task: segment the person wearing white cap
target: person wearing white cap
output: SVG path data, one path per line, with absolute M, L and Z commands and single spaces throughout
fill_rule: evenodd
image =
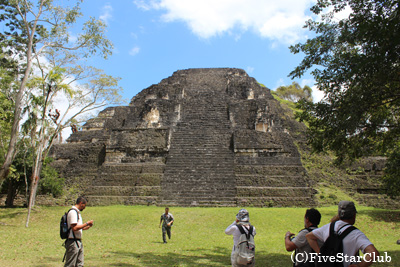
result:
M 376 260 L 379 255 L 379 253 L 375 247 L 365 235 L 359 229 L 355 228 L 345 236 L 342 242 L 343 246 L 343 267 L 359 267 L 370 266 Z M 353 202 L 349 201 L 341 201 L 338 205 L 338 220 L 325 225 L 320 228 L 314 230 L 306 235 L 307 240 L 312 248 L 317 253 L 321 252 L 317 242 L 319 240 L 325 242 L 328 238 L 330 234 L 330 228 L 331 224 L 334 224 L 334 231 L 340 235 L 348 228 L 355 224 L 357 211 Z M 360 249 L 365 254 L 362 260 L 358 262 L 351 262 L 351 259 L 355 259 Z
M 245 265 L 241 265 L 237 264 L 234 258 L 234 253 L 239 241 L 241 234 L 239 227 L 242 227 L 246 234 L 249 234 L 249 230 L 253 237 L 257 234 L 256 233 L 255 227 L 250 224 L 249 215 L 248 211 L 245 209 L 240 209 L 237 215 L 236 216 L 236 220 L 230 225 L 226 228 L 225 233 L 228 235 L 233 235 L 233 238 L 234 244 L 232 249 L 231 258 L 232 267 L 252 266 L 256 265 L 254 260 L 249 264 Z

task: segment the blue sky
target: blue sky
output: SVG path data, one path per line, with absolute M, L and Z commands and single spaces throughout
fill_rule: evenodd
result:
M 287 76 L 299 63 L 303 56 L 291 54 L 288 47 L 292 44 L 305 41 L 311 33 L 307 29 L 303 29 L 306 20 L 313 16 L 309 10 L 315 0 L 149 0 L 85 0 L 81 7 L 85 18 L 93 16 L 104 20 L 108 26 L 108 37 L 114 44 L 113 54 L 107 61 L 97 58 L 90 59 L 91 63 L 111 75 L 121 77 L 120 85 L 124 88 L 124 96 L 128 101 L 140 91 L 170 76 L 179 69 L 225 67 L 242 68 L 259 82 L 274 90 L 281 85 L 289 85 L 293 81 Z M 309 74 L 296 81 L 303 85 L 314 86 L 314 81 Z M 313 95 L 318 99 L 321 95 Z

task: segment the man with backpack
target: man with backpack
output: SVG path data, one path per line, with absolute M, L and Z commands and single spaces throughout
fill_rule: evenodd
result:
M 254 237 L 256 233 L 255 227 L 250 224 L 248 211 L 245 209 L 241 209 L 236 216 L 236 220 L 232 224 L 226 228 L 225 233 L 228 235 L 233 235 L 234 244 L 232 249 L 231 258 L 232 267 L 255 266 L 255 250 Z
M 80 197 L 76 200 L 76 204 L 68 211 L 67 218 L 67 223 L 69 231 L 68 238 L 65 243 L 66 252 L 65 257 L 65 263 L 64 267 L 79 267 L 84 266 L 84 250 L 82 242 L 82 230 L 87 230 L 93 226 L 93 220 L 88 221 L 85 223 L 83 223 L 81 212 L 86 208 L 87 201 L 84 197 Z
M 296 237 L 292 237 L 295 235 L 289 231 L 285 234 L 285 247 L 287 251 L 296 251 L 292 258 L 295 267 L 314 267 L 314 263 L 309 262 L 308 259 L 310 259 L 310 253 L 314 252 L 308 243 L 306 238 L 306 234 L 318 228 L 321 218 L 321 214 L 317 209 L 311 208 L 312 209 L 307 209 L 304 218 L 304 226 L 305 228 L 300 231 Z M 322 242 L 319 242 L 319 245 L 322 245 Z
M 376 260 L 379 255 L 379 253 L 375 247 L 361 231 L 354 227 L 357 212 L 354 203 L 350 201 L 340 201 L 338 208 L 337 222 L 334 220 L 330 223 L 312 231 L 306 235 L 306 237 L 312 249 L 317 253 L 319 253 L 318 257 L 315 259 L 317 267 L 323 266 L 324 267 L 336 266 L 347 267 L 361 267 L 370 266 Z M 359 249 L 364 253 L 363 257 L 358 257 Z M 320 249 L 318 244 L 318 240 L 323 241 L 324 242 Z

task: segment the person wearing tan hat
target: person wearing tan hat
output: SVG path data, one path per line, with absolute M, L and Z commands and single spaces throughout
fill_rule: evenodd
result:
M 359 267 L 370 266 L 376 260 L 379 255 L 379 253 L 375 247 L 365 235 L 358 229 L 356 228 L 351 231 L 344 237 L 342 242 L 343 246 L 343 267 Z M 340 235 L 345 232 L 347 228 L 349 228 L 355 224 L 357 211 L 353 202 L 349 201 L 341 201 L 338 205 L 338 216 L 339 220 L 325 225 L 320 228 L 314 230 L 306 235 L 307 240 L 312 248 L 316 253 L 320 253 L 320 248 L 318 245 L 318 240 L 325 242 L 329 238 L 331 224 L 335 224 L 333 226 L 334 231 Z M 359 251 L 360 250 L 365 254 L 359 262 L 351 262 L 350 260 L 355 258 Z

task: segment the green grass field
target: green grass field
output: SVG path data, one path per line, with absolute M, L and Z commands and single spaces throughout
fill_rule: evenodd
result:
M 85 266 L 120 266 L 124 267 L 147 266 L 229 266 L 231 249 L 233 244 L 232 237 L 224 234 L 225 228 L 234 221 L 238 208 L 194 208 L 170 207 L 170 212 L 176 217 L 172 232 L 172 239 L 166 244 L 162 243 L 161 230 L 158 226 L 163 207 L 148 206 L 122 206 L 92 207 L 88 206 L 83 212 L 84 221 L 92 219 L 95 221 L 94 227 L 84 232 L 83 239 L 85 250 Z M 29 228 L 25 228 L 26 210 L 21 208 L 9 209 L 0 209 L 0 266 L 6 267 L 23 266 L 63 266 L 62 261 L 64 250 L 59 234 L 59 222 L 62 215 L 69 207 L 37 207 L 32 215 Z M 303 228 L 304 208 L 249 208 L 251 223 L 257 228 L 256 243 L 256 265 L 273 267 L 292 266 L 290 255 L 284 248 L 284 236 L 287 231 L 297 232 Z M 391 211 L 358 206 L 357 227 L 365 233 L 381 253 L 386 252 L 392 259 L 390 263 L 377 263 L 372 266 L 400 266 L 400 245 L 395 244 L 400 237 L 400 211 Z M 322 215 L 321 225 L 327 223 L 336 212 L 336 207 L 324 207 L 319 209 Z

